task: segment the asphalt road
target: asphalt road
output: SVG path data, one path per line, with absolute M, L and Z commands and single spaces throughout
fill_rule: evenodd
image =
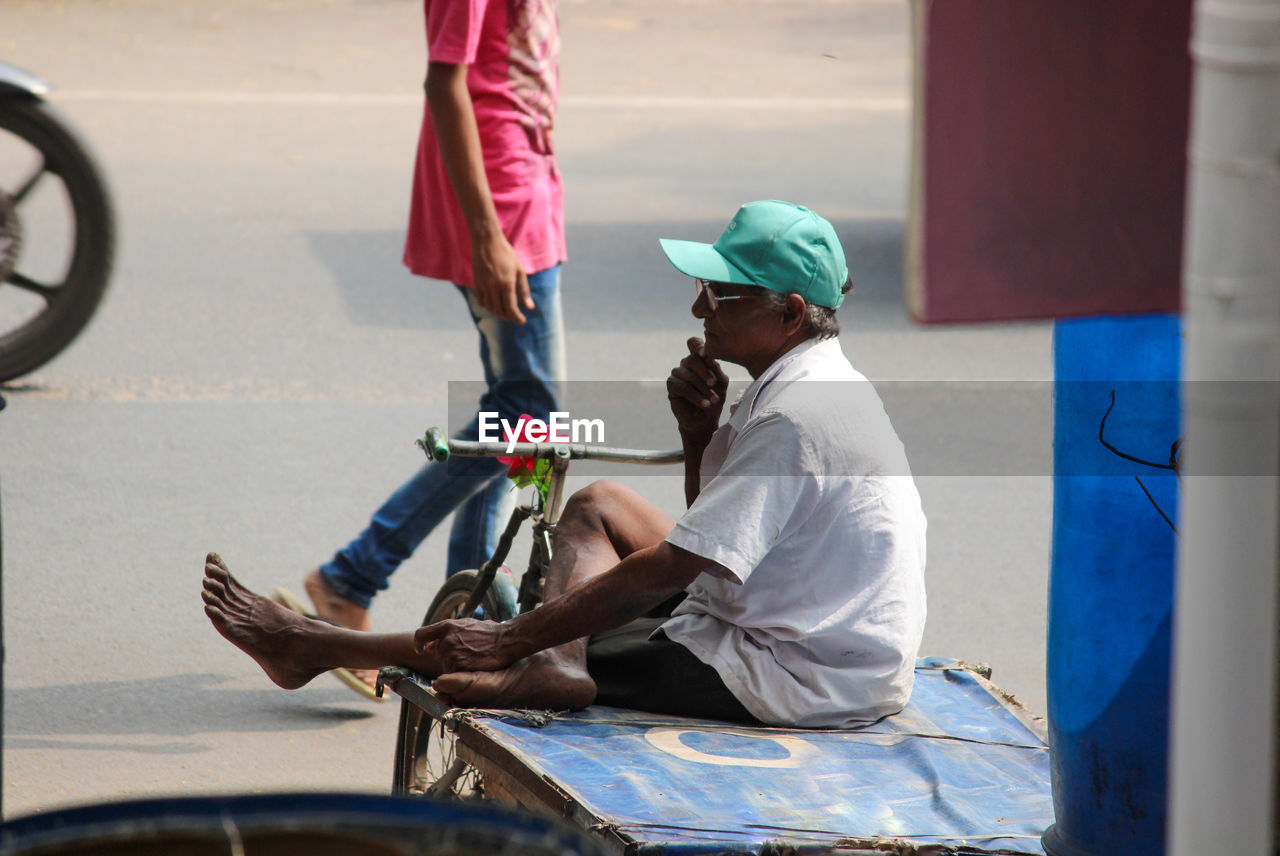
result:
M 451 286 L 413 279 L 399 265 L 424 62 L 420 4 L 406 0 L 116 0 L 5 0 L 0 57 L 53 80 L 56 101 L 94 144 L 114 188 L 122 238 L 113 288 L 90 330 L 58 360 L 4 391 L 10 406 L 0 417 L 0 472 L 4 520 L 4 815 L 11 816 L 67 803 L 146 794 L 342 788 L 388 789 L 396 707 L 364 702 L 327 677 L 297 692 L 280 691 L 210 628 L 200 609 L 199 582 L 204 552 L 217 549 L 250 586 L 291 585 L 361 527 L 372 508 L 420 462 L 412 441 L 427 425 L 450 422 L 448 382 L 479 378 L 474 334 Z M 806 203 L 835 222 L 848 248 L 859 290 L 840 312 L 845 350 L 864 373 L 882 383 L 911 455 L 930 520 L 930 620 L 923 652 L 991 663 L 997 682 L 1043 714 L 1045 611 L 1050 529 L 1050 328 L 1041 324 L 921 328 L 908 320 L 900 297 L 909 145 L 909 14 L 905 2 L 564 1 L 562 104 L 557 143 L 566 183 L 570 255 L 563 281 L 573 379 L 606 382 L 662 380 L 698 327 L 687 313 L 693 291 L 658 252 L 659 235 L 711 240 L 741 201 L 776 197 Z M 373 612 L 376 630 L 413 627 L 442 577 L 443 539 L 433 537 L 403 569 Z M 680 478 L 614 472 L 678 513 Z M 675 433 L 661 415 L 633 405 L 641 446 L 675 446 Z

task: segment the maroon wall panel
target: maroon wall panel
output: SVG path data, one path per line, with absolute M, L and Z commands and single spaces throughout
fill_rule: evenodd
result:
M 917 80 L 916 175 L 908 294 L 914 316 L 926 322 L 973 321 L 1178 310 L 1191 69 L 1188 51 L 1192 0 L 917 0 Z

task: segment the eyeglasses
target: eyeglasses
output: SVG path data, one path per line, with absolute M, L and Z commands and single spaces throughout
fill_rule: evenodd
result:
M 720 302 L 760 296 L 749 294 L 720 296 L 711 286 L 720 284 L 712 281 L 694 278 L 696 295 L 695 300 L 705 294 L 707 299 L 707 304 L 710 311 L 715 312 Z

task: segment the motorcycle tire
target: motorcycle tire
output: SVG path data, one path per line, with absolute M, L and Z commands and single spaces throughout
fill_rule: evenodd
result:
M 67 347 L 85 328 L 106 293 L 114 256 L 115 224 L 109 192 L 93 159 L 64 116 L 46 102 L 27 96 L 0 96 L 0 132 L 15 136 L 38 153 L 43 163 L 24 185 L 28 190 L 50 178 L 61 181 L 66 193 L 74 235 L 70 243 L 70 254 L 61 283 L 39 283 L 22 274 L 19 246 L 15 265 L 6 264 L 0 256 L 0 292 L 19 288 L 43 298 L 44 307 L 11 330 L 0 330 L 0 383 L 20 377 L 43 365 Z M 15 224 L 20 245 L 22 201 L 27 197 L 22 188 L 0 187 L 0 241 L 4 240 L 6 227 Z

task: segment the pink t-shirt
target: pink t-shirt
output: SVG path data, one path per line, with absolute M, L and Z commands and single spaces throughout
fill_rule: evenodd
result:
M 559 34 L 555 0 L 424 0 L 429 60 L 468 65 L 467 83 L 476 117 L 490 190 L 503 231 L 529 274 L 549 268 L 566 259 L 561 178 L 554 159 L 551 137 L 558 94 Z M 425 110 L 418 148 L 404 262 L 414 274 L 472 286 L 469 237 L 461 211 L 441 159 L 429 110 Z

